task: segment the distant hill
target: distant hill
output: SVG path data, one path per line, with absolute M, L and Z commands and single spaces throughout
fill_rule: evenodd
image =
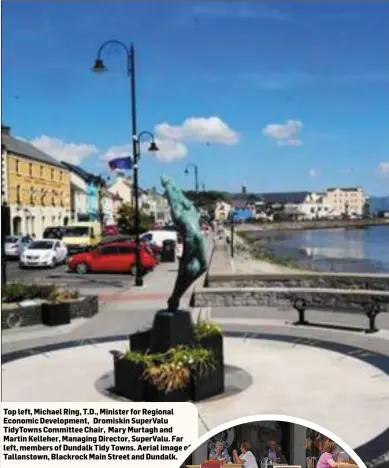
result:
M 385 197 L 377 197 L 371 196 L 370 199 L 370 212 L 372 213 L 376 213 L 379 211 L 389 211 L 389 196 Z

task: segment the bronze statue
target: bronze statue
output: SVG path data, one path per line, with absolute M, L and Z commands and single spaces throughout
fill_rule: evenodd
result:
M 162 176 L 161 180 L 171 211 L 172 220 L 183 240 L 183 253 L 180 260 L 178 273 L 175 285 L 171 295 L 168 301 L 168 311 L 175 312 L 178 310 L 181 298 L 192 283 L 196 281 L 207 269 L 207 257 L 205 241 L 204 237 L 200 229 L 198 212 L 194 204 L 185 196 L 181 190 L 170 177 Z

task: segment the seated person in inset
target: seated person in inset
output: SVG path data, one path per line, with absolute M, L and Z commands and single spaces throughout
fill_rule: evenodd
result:
M 317 468 L 338 468 L 339 464 L 335 460 L 337 457 L 338 448 L 336 443 L 330 440 L 327 440 L 324 445 L 321 455 L 317 463 Z
M 277 444 L 277 443 L 274 439 L 270 439 L 268 443 L 267 452 L 266 451 L 264 456 L 268 458 L 270 463 L 275 464 L 285 464 L 287 463 L 285 458 L 283 454 L 282 453 L 281 449 Z
M 225 441 L 216 441 L 215 446 L 215 447 L 211 452 L 209 456 L 210 461 L 211 460 L 219 460 L 227 462 L 229 459 L 229 454 L 224 442 Z
M 241 452 L 239 456 L 237 450 L 233 450 L 233 461 L 235 464 L 239 464 L 243 466 L 245 468 L 258 468 L 258 465 L 255 457 L 251 451 L 250 450 L 250 446 L 249 442 L 243 442 L 240 448 Z

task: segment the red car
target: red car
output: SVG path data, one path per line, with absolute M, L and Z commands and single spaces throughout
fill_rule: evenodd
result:
M 117 226 L 115 225 L 105 225 L 103 229 L 104 236 L 115 236 L 119 234 L 119 231 Z
M 89 272 L 127 272 L 134 275 L 136 272 L 136 261 L 135 246 L 133 242 L 118 242 L 102 245 L 91 251 L 83 252 L 69 257 L 67 263 L 69 270 L 74 271 L 80 274 L 85 274 Z M 141 266 L 144 272 L 151 270 L 156 266 L 156 260 L 152 254 L 143 246 L 141 246 L 140 253 Z

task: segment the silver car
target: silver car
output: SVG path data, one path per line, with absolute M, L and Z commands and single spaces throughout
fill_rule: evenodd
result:
M 18 259 L 27 246 L 31 243 L 33 239 L 29 236 L 7 236 L 5 240 L 5 255 L 10 258 Z

